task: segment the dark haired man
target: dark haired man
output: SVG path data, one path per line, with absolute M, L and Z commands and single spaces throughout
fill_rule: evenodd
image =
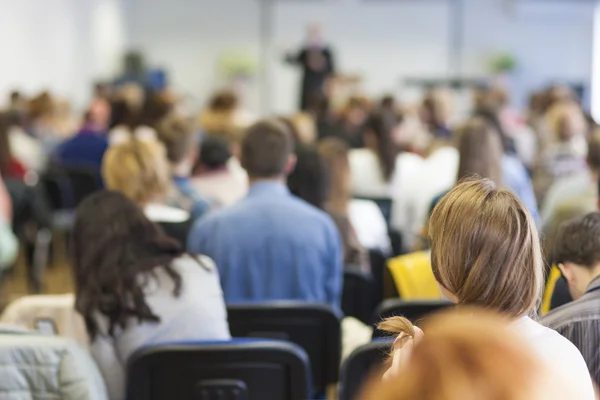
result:
M 327 214 L 290 194 L 285 183 L 296 162 L 291 134 L 283 123 L 266 119 L 248 128 L 241 145 L 241 163 L 248 174 L 251 186 L 248 195 L 235 205 L 198 221 L 189 236 L 188 248 L 192 253 L 206 254 L 214 260 L 218 267 L 226 300 L 230 302 L 283 300 L 301 300 L 320 303 L 327 303 L 339 309 L 342 283 L 342 247 L 340 237 L 335 224 Z
M 594 212 L 583 217 L 566 222 L 560 227 L 554 246 L 554 258 L 568 284 L 569 289 L 574 301 L 553 310 L 542 319 L 543 324 L 559 332 L 573 343 L 581 352 L 596 383 L 600 383 L 600 213 Z

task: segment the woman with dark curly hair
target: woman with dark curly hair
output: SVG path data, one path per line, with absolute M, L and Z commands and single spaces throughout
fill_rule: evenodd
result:
M 76 296 L 76 308 L 84 318 L 91 342 L 91 351 L 103 374 L 112 400 L 125 399 L 125 370 L 128 358 L 141 347 L 167 342 L 198 340 L 226 340 L 230 338 L 224 301 L 215 265 L 208 257 L 187 255 L 179 243 L 167 237 L 159 226 L 150 221 L 139 207 L 120 192 L 102 191 L 87 198 L 79 207 L 76 214 L 72 250 Z

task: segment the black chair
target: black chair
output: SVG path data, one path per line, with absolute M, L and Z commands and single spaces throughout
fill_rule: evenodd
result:
M 73 203 L 72 207 L 75 208 L 87 197 L 97 191 L 102 189 L 102 181 L 97 168 L 80 165 L 66 165 L 61 167 L 68 178 L 71 186 L 71 190 L 73 198 Z
M 395 316 L 401 316 L 405 317 L 414 323 L 416 323 L 421 320 L 429 314 L 434 312 L 454 305 L 453 303 L 443 300 L 406 301 L 399 299 L 391 299 L 385 301 L 378 306 L 371 321 L 373 325 L 377 325 L 378 322 L 384 319 Z M 373 338 L 379 338 L 387 336 L 385 332 L 375 329 L 373 333 Z
M 187 220 L 182 222 L 170 222 L 160 221 L 156 223 L 161 226 L 165 234 L 171 238 L 176 240 L 181 243 L 184 248 L 187 246 L 187 242 L 189 233 L 194 222 L 191 218 Z
M 351 316 L 367 324 L 374 311 L 375 303 L 373 301 L 373 292 L 374 288 L 372 275 L 357 268 L 347 267 L 344 271 L 344 277 L 342 301 L 342 310 L 345 316 Z
M 227 308 L 230 330 L 233 337 L 247 337 L 286 340 L 295 343 L 304 349 L 309 356 L 313 376 L 314 394 L 321 394 L 325 393 L 327 386 L 338 381 L 341 356 L 341 314 L 327 305 L 298 302 L 275 302 L 266 304 L 228 304 Z
M 351 400 L 355 399 L 366 379 L 379 371 L 388 357 L 391 351 L 393 341 L 383 339 L 379 339 L 362 346 L 353 351 L 351 355 L 344 362 L 341 369 L 339 400 Z
M 128 364 L 127 387 L 127 400 L 162 400 L 166 399 L 189 400 L 304 400 L 311 397 L 310 369 L 308 357 L 304 351 L 294 344 L 274 341 L 235 340 L 227 342 L 164 345 L 142 349 L 133 355 Z

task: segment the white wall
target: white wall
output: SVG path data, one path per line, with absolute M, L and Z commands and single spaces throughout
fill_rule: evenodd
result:
M 60 96 L 64 96 L 73 100 L 77 108 L 82 107 L 88 99 L 92 81 L 97 78 L 109 76 L 113 72 L 117 55 L 121 53 L 125 45 L 125 36 L 122 19 L 121 0 L 0 0 L 0 46 L 2 57 L 0 72 L 0 103 L 3 103 L 8 92 L 13 89 L 18 89 L 28 94 L 32 95 L 42 90 L 50 90 Z
M 167 70 L 175 87 L 194 99 L 199 103 L 203 103 L 211 92 L 225 84 L 217 72 L 217 60 L 224 50 L 238 49 L 248 52 L 258 58 L 260 50 L 258 0 L 130 0 L 128 5 L 129 41 L 130 46 L 144 51 L 150 64 L 154 66 L 162 66 Z M 256 107 L 259 101 L 256 81 L 249 90 L 247 101 L 252 107 Z

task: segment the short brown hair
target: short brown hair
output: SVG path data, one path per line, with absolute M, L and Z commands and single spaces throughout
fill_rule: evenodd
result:
M 180 164 L 190 153 L 194 146 L 194 134 L 192 126 L 188 122 L 181 118 L 174 115 L 169 115 L 161 120 L 156 127 L 158 138 L 165 146 L 167 153 L 167 157 L 172 164 Z
M 553 249 L 553 258 L 556 263 L 562 263 L 569 262 L 589 268 L 593 268 L 600 263 L 600 213 L 596 212 L 587 215 L 581 218 L 577 218 L 563 223 L 560 228 Z
M 155 140 L 143 140 L 132 139 L 110 147 L 104 156 L 102 164 L 102 176 L 107 188 L 119 191 L 138 204 L 143 205 L 158 197 L 165 196 L 170 188 L 170 171 L 163 144 Z
M 458 143 L 458 147 L 460 158 L 457 181 L 469 177 L 477 176 L 481 178 L 487 178 L 498 184 L 502 183 L 502 178 L 501 165 L 503 153 L 503 145 L 499 134 L 485 119 L 476 117 L 471 119 L 457 131 Z
M 241 144 L 242 165 L 246 170 L 251 178 L 271 178 L 284 174 L 288 160 L 294 149 L 294 142 L 291 134 L 285 125 L 278 121 L 274 120 L 264 120 L 255 124 L 248 129 Z
M 497 189 L 492 180 L 465 180 L 443 197 L 434 209 L 430 219 L 429 232 L 431 243 L 431 259 L 433 272 L 439 284 L 457 297 L 460 304 L 481 305 L 515 317 L 532 312 L 540 299 L 543 286 L 543 262 L 541 248 L 535 223 L 523 203 L 507 189 Z

